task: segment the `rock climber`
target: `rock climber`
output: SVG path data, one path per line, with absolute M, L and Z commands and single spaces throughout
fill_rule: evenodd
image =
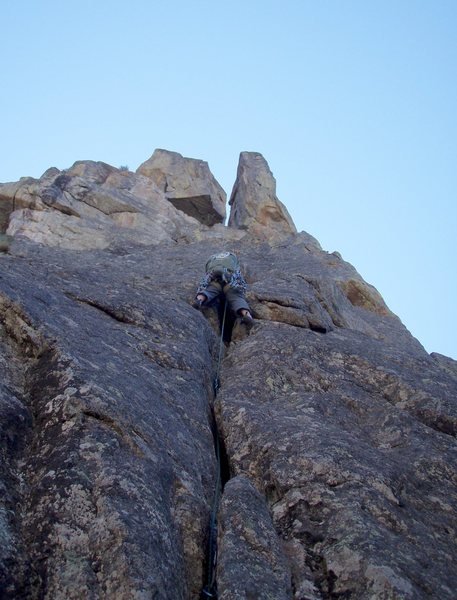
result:
M 197 309 L 209 305 L 220 296 L 225 297 L 229 307 L 235 314 L 240 316 L 244 324 L 252 325 L 253 321 L 249 306 L 245 298 L 246 286 L 246 282 L 241 273 L 239 262 L 235 254 L 228 252 L 221 252 L 210 257 L 206 264 L 205 270 L 206 272 L 199 285 L 193 305 Z

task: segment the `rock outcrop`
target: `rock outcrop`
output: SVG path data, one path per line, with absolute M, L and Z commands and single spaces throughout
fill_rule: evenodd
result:
M 336 253 L 326 253 L 308 233 L 294 233 L 287 218 L 239 221 L 235 215 L 230 226 L 205 225 L 176 208 L 150 177 L 84 160 L 66 171 L 50 170 L 40 179 L 0 185 L 0 203 L 11 240 L 0 258 L 0 483 L 0 588 L 5 599 L 197 599 L 206 580 L 208 530 L 217 472 L 213 436 L 217 431 L 222 445 L 224 490 L 219 509 L 217 582 L 220 599 L 450 599 L 455 597 L 456 505 L 457 362 L 437 354 L 429 355 L 385 304 L 380 294 Z M 213 384 L 219 349 L 218 319 L 211 307 L 200 314 L 190 304 L 208 255 L 228 246 L 240 257 L 249 284 L 248 297 L 256 322 L 249 332 L 236 320 L 220 366 L 221 389 L 214 399 Z M 235 196 L 240 215 L 263 203 L 240 184 Z M 136 218 L 135 227 L 121 226 L 118 220 Z
M 252 235 L 268 238 L 279 237 L 289 234 L 296 233 L 296 228 L 286 208 L 279 200 L 276 195 L 276 182 L 265 159 L 260 153 L 250 152 L 242 152 L 240 155 L 236 180 L 232 192 L 229 203 L 232 206 L 228 226 L 240 229 L 248 229 Z
M 210 226 L 224 221 L 225 217 L 226 195 L 222 188 L 210 172 L 208 165 L 205 161 L 183 157 L 180 153 L 157 149 L 150 158 L 137 169 L 137 173 L 152 179 L 159 189 L 163 191 L 166 197 L 175 207 L 205 224 Z
M 151 171 L 146 163 L 135 173 L 122 169 L 117 169 L 101 162 L 79 161 L 69 169 L 62 171 L 52 167 L 39 179 L 23 178 L 17 183 L 0 184 L 0 223 L 3 231 L 11 235 L 19 235 L 39 243 L 73 249 L 107 248 L 133 242 L 147 245 L 179 240 L 188 237 L 197 237 L 211 225 L 222 221 L 224 213 L 215 215 L 225 201 L 222 190 L 210 172 L 207 163 L 180 158 L 178 176 L 173 181 L 182 195 L 186 185 L 191 198 L 184 199 L 177 191 L 175 195 L 157 186 L 154 175 L 158 169 Z M 161 165 L 168 154 L 156 151 L 151 161 L 158 160 Z M 208 216 L 188 207 L 197 207 L 208 210 Z M 176 200 L 181 210 L 176 210 L 172 203 Z

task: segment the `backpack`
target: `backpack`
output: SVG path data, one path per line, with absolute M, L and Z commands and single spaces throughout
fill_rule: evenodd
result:
M 208 260 L 205 268 L 207 273 L 211 273 L 215 277 L 219 277 L 223 278 L 226 273 L 232 274 L 240 269 L 240 266 L 237 257 L 233 253 L 227 252 L 223 252 L 211 256 Z

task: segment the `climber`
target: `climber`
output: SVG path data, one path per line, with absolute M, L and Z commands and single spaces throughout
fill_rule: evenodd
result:
M 203 306 L 209 305 L 220 296 L 225 297 L 229 307 L 235 314 L 240 316 L 244 324 L 252 325 L 253 319 L 248 305 L 245 299 L 246 283 L 241 273 L 239 263 L 237 257 L 232 252 L 223 252 L 211 256 L 208 260 L 205 267 L 206 273 L 202 279 L 197 290 L 196 298 L 193 303 L 194 308 L 200 309 Z

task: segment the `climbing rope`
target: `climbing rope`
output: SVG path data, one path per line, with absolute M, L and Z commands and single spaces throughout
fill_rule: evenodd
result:
M 217 598 L 216 579 L 217 549 L 217 516 L 219 503 L 221 492 L 221 469 L 220 440 L 218 431 L 215 424 L 213 432 L 216 456 L 216 480 L 210 522 L 209 533 L 207 565 L 207 582 L 202 591 L 202 598 Z M 219 378 L 223 349 L 223 340 L 227 307 L 227 303 L 225 300 L 221 331 L 218 358 L 213 386 L 215 397 L 220 387 L 220 376 Z
M 220 339 L 218 361 L 217 360 L 216 372 L 213 384 L 214 391 L 215 397 L 220 387 L 220 378 L 219 378 L 221 362 L 224 344 L 223 343 L 223 339 L 225 327 L 225 323 L 227 308 L 227 302 L 225 299 L 224 303 L 224 307 L 222 323 Z

